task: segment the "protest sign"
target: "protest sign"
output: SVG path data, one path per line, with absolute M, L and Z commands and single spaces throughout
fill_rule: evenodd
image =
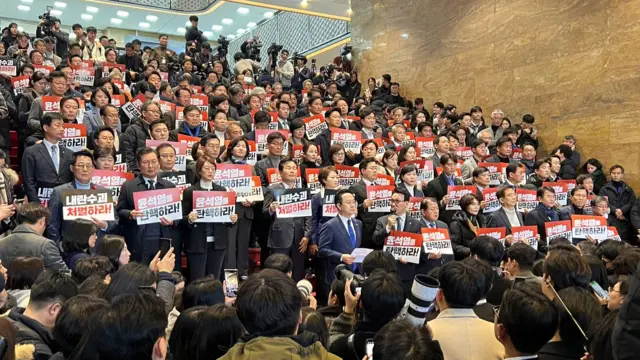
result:
M 280 203 L 276 210 L 276 218 L 293 218 L 310 216 L 312 215 L 311 204 L 311 194 L 309 189 L 296 188 L 292 189 L 278 189 L 274 194 L 275 196 L 274 200 Z
M 504 246 L 505 245 L 506 229 L 505 227 L 497 227 L 495 228 L 478 228 L 476 234 L 477 236 L 481 236 L 483 235 L 492 237 L 500 241 L 503 245 Z
M 34 68 L 34 72 L 41 72 L 46 75 L 50 75 L 55 69 L 55 67 L 53 66 L 42 65 L 38 65 L 34 64 L 33 66 Z
M 434 179 L 434 174 L 433 163 L 431 160 L 423 159 L 417 160 L 405 161 L 399 164 L 399 168 L 401 169 L 405 166 L 410 164 L 415 166 L 417 171 L 416 170 L 417 178 L 418 182 L 426 181 L 428 182 Z
M 123 78 L 126 70 L 126 65 L 124 64 L 111 63 L 103 62 L 102 65 L 102 77 L 108 77 L 110 74 L 111 70 L 116 68 L 120 70 L 120 71 L 123 75 Z
M 169 188 L 167 189 L 151 190 L 134 192 L 133 197 L 135 209 L 143 212 L 143 216 L 136 218 L 137 224 L 142 225 L 156 223 L 160 223 L 160 218 L 165 218 L 169 220 L 178 221 L 182 219 L 181 189 L 175 188 Z
M 556 200 L 559 204 L 563 206 L 567 205 L 568 195 L 568 183 L 554 182 L 543 182 L 543 186 L 545 186 L 552 187 L 555 191 L 555 196 Z
M 604 216 L 586 215 L 577 215 L 571 215 L 572 233 L 572 237 L 575 239 L 585 239 L 589 236 L 598 241 L 602 241 L 607 239 L 608 232 L 607 231 L 607 220 Z
M 119 108 L 125 104 L 125 96 L 123 95 L 118 95 L 115 94 L 111 95 L 111 104 Z
M 345 148 L 345 152 L 350 151 L 356 154 L 360 154 L 361 140 L 361 131 L 355 131 L 333 128 L 331 131 L 330 145 L 338 144 L 342 144 Z
M 516 188 L 517 210 L 521 212 L 530 211 L 536 208 L 538 204 L 537 197 L 537 190 L 531 190 L 519 188 Z
M 368 208 L 368 212 L 391 212 L 391 197 L 395 186 L 392 185 L 388 186 L 383 186 L 373 185 L 371 186 L 366 186 L 367 195 L 367 199 L 373 200 L 373 205 Z
M 335 204 L 335 196 L 338 190 L 325 189 L 323 198 L 322 211 L 322 217 L 333 217 L 337 216 L 338 212 L 339 212 L 337 207 Z
M 240 192 L 236 191 L 237 202 L 245 202 L 243 201 L 255 202 L 264 201 L 262 185 L 259 176 L 252 176 L 251 181 L 251 190 L 248 192 Z
M 186 150 L 187 160 L 193 160 L 191 153 L 191 149 L 192 149 L 194 143 L 199 142 L 202 140 L 198 137 L 189 136 L 182 134 L 178 134 L 178 142 L 179 142 L 186 145 Z
M 421 220 L 422 219 L 421 212 L 420 208 L 422 200 L 425 198 L 423 197 L 411 197 L 409 200 L 407 209 L 407 213 L 411 216 L 419 220 Z
M 482 190 L 483 200 L 485 202 L 485 206 L 483 210 L 485 214 L 494 212 L 500 209 L 501 205 L 497 197 L 498 188 L 486 188 Z
M 252 168 L 250 165 L 238 164 L 218 164 L 216 167 L 216 171 L 214 177 L 214 182 L 223 187 L 232 189 L 237 192 L 246 193 L 251 191 L 252 172 Z
M 462 147 L 458 147 L 455 152 L 456 156 L 464 160 L 466 160 L 472 157 L 473 156 L 472 149 L 471 147 L 464 146 Z
M 453 255 L 453 251 L 449 233 L 447 229 L 439 228 L 426 228 L 422 228 L 423 245 L 425 253 L 438 253 L 444 254 Z
M 344 165 L 335 165 L 336 171 L 339 178 L 339 185 L 343 187 L 349 187 L 357 183 L 360 179 L 360 170 L 356 167 Z
M 17 75 L 18 60 L 17 59 L 6 56 L 0 56 L 0 74 L 5 75 L 11 76 L 12 77 Z
M 575 179 L 566 179 L 568 180 L 561 179 L 557 179 L 556 182 L 559 183 L 567 184 L 567 191 L 570 196 L 571 191 L 577 186 L 577 183 Z
M 197 214 L 196 223 L 227 223 L 231 222 L 230 216 L 235 214 L 235 192 L 213 191 L 193 191 L 193 209 Z
M 391 231 L 389 235 L 385 239 L 383 249 L 384 251 L 392 254 L 397 261 L 400 258 L 409 263 L 417 264 L 419 263 L 421 250 L 423 239 L 422 235 L 413 233 L 397 231 Z
M 186 171 L 172 171 L 170 172 L 160 172 L 158 175 L 159 178 L 170 182 L 174 184 L 178 189 L 183 190 L 191 186 L 191 185 L 187 180 L 186 175 Z
M 477 189 L 475 186 L 461 186 L 457 185 L 453 186 L 449 185 L 447 189 L 448 190 L 447 194 L 450 198 L 446 206 L 446 210 L 461 210 L 460 205 L 460 201 L 463 196 L 469 194 L 475 194 Z
M 199 111 L 204 112 L 208 114 L 209 108 L 209 99 L 207 95 L 205 94 L 195 94 L 193 95 L 192 95 L 190 100 L 191 104 L 196 106 L 201 110 Z
M 16 77 L 12 77 L 11 79 L 12 87 L 14 90 L 14 95 L 16 95 L 21 94 L 24 90 L 25 89 L 29 87 L 30 77 L 28 76 L 18 76 Z
M 59 112 L 60 110 L 60 103 L 61 97 L 44 95 L 46 96 L 42 96 L 41 101 L 42 109 L 44 114 L 52 112 Z
M 113 198 L 118 198 L 120 193 L 121 185 L 125 182 L 134 178 L 134 174 L 125 172 L 106 170 L 94 170 L 92 180 L 91 178 L 91 183 L 102 186 L 112 191 Z
M 154 149 L 163 144 L 170 144 L 174 149 L 176 153 L 175 162 L 175 169 L 179 171 L 186 171 L 187 153 L 187 145 L 183 143 L 179 142 L 175 142 L 158 140 L 146 140 L 145 145 Z
M 288 154 L 289 150 L 289 144 L 287 140 L 291 133 L 287 130 L 272 130 L 266 129 L 268 130 L 255 130 L 255 136 L 257 148 L 257 153 L 262 154 L 267 148 L 267 139 L 268 135 L 275 131 L 279 131 L 284 136 L 285 140 L 283 144 L 283 155 Z
M 321 169 L 319 168 L 307 168 L 305 171 L 306 180 L 307 186 L 311 191 L 312 193 L 316 193 L 320 190 L 322 186 L 319 182 L 319 173 Z
M 257 162 L 257 150 L 255 141 L 247 140 L 246 140 L 248 147 L 247 151 L 249 152 L 248 156 L 246 160 L 246 163 L 250 165 L 255 165 Z
M 91 220 L 94 218 L 105 221 L 113 221 L 115 217 L 112 193 L 109 189 L 101 189 L 83 190 L 70 189 L 61 191 L 63 210 L 63 220 L 72 220 L 80 218 Z
M 375 183 L 378 185 L 383 186 L 394 186 L 395 188 L 395 179 L 392 177 L 394 176 L 379 173 L 376 175 L 376 179 Z
M 533 248 L 537 250 L 538 248 L 538 241 L 537 237 L 538 233 L 536 226 L 521 226 L 517 227 L 512 227 L 511 235 L 514 237 L 514 241 L 520 241 L 531 246 Z
M 267 177 L 268 185 L 272 185 L 277 184 L 282 182 L 282 180 L 279 172 L 278 169 L 272 168 L 268 168 L 267 171 Z M 302 181 L 300 175 L 300 169 L 298 166 L 297 170 L 297 174 L 295 186 L 296 188 L 302 187 Z
M 429 138 L 421 137 L 417 137 L 415 138 L 416 146 L 420 149 L 420 153 L 421 157 L 425 158 L 431 158 L 435 153 L 434 142 L 435 138 L 431 137 Z
M 572 242 L 572 237 L 571 220 L 563 220 L 565 221 L 560 221 L 546 222 L 545 225 L 546 240 L 548 244 L 553 240 L 558 238 L 563 237 Z
M 95 67 L 72 67 L 73 75 L 74 79 L 74 83 L 84 86 L 93 87 L 95 80 Z
M 86 125 L 82 124 L 63 123 L 64 130 L 64 134 L 61 140 L 61 144 L 65 147 L 75 152 L 79 151 L 83 149 L 87 148 L 87 134 Z
M 510 157 L 513 160 L 518 161 L 522 159 L 522 149 L 518 148 L 513 148 Z
M 502 181 L 503 177 L 503 173 L 505 170 L 507 164 L 501 163 L 494 163 L 480 162 L 477 167 L 482 167 L 486 168 L 489 172 L 490 178 L 490 185 L 495 186 L 500 185 Z
M 610 227 L 607 227 L 607 239 L 610 239 L 616 241 L 622 241 L 621 237 L 620 237 L 618 232 L 616 228 L 612 226 L 608 226 Z

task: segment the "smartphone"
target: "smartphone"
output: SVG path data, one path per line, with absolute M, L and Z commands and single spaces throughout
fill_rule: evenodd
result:
M 596 281 L 592 281 L 590 284 L 591 287 L 598 296 L 600 297 L 608 300 L 610 298 L 608 292 L 603 289 Z
M 368 360 L 372 360 L 373 359 L 373 355 L 374 339 L 367 339 L 366 342 L 366 352 L 368 359 Z
M 160 238 L 160 259 L 162 259 L 167 253 L 171 247 L 171 239 L 169 238 Z
M 224 274 L 226 282 L 226 297 L 236 297 L 238 290 L 238 269 L 224 269 Z

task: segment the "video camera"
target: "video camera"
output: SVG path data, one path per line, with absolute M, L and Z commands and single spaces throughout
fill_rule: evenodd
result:
M 277 65 L 277 57 L 279 52 L 283 49 L 283 45 L 278 45 L 274 42 L 267 50 L 267 52 L 270 58 L 271 68 L 274 69 Z
M 220 59 L 225 58 L 228 52 L 228 48 L 229 42 L 225 36 L 221 35 L 220 35 L 217 41 L 219 45 L 218 44 L 217 50 L 218 56 Z
M 56 22 L 59 22 L 59 19 L 50 15 L 50 11 L 54 8 L 50 6 L 46 6 L 46 10 L 43 14 L 38 16 L 38 19 L 43 20 L 43 21 L 40 26 L 43 33 L 48 36 L 52 34 L 52 28 Z
M 356 289 L 361 288 L 363 284 L 367 277 L 357 274 L 354 274 L 348 267 L 346 264 L 338 264 L 334 270 L 334 275 L 337 280 L 345 281 L 349 279 L 352 279 L 351 286 L 351 292 L 356 295 Z
M 254 37 L 244 42 L 241 46 L 241 50 L 244 56 L 244 58 L 259 62 L 262 60 L 260 55 L 261 49 L 263 45 L 259 39 L 258 36 L 254 36 Z

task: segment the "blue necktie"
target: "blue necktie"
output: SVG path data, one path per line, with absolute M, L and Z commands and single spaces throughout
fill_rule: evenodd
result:
M 350 218 L 347 222 L 349 234 L 350 241 L 353 248 L 357 247 L 356 246 L 356 237 L 354 229 L 352 225 L 351 219 Z
M 59 164 L 57 156 L 57 150 L 58 150 L 56 145 L 52 145 L 51 150 L 51 155 L 53 163 L 57 173 L 59 172 Z

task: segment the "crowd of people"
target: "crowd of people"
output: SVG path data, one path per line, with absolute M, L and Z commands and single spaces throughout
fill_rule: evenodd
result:
M 309 70 L 306 57 L 296 56 L 293 64 L 285 48 L 264 72 L 250 59 L 235 53 L 236 67 L 229 69 L 223 44 L 215 54 L 198 29 L 198 17 L 191 16 L 183 54 L 168 49 L 168 35 L 159 35 L 159 47 L 143 49 L 139 40 L 127 43 L 121 56 L 114 40 L 97 36 L 97 29 L 75 24 L 73 43 L 54 17 L 51 30 L 41 23 L 35 38 L 21 32 L 14 23 L 3 29 L 0 58 L 15 66 L 15 74 L 0 73 L 0 269 L 0 359 L 246 359 L 260 357 L 267 359 L 633 359 L 640 350 L 640 249 L 640 201 L 624 180 L 625 169 L 619 164 L 603 164 L 596 158 L 582 159 L 572 134 L 541 157 L 534 115 L 526 114 L 519 121 L 498 108 L 488 113 L 476 105 L 467 112 L 437 100 L 430 108 L 421 97 L 408 101 L 389 73 L 360 84 L 357 72 L 342 58 L 316 72 Z

